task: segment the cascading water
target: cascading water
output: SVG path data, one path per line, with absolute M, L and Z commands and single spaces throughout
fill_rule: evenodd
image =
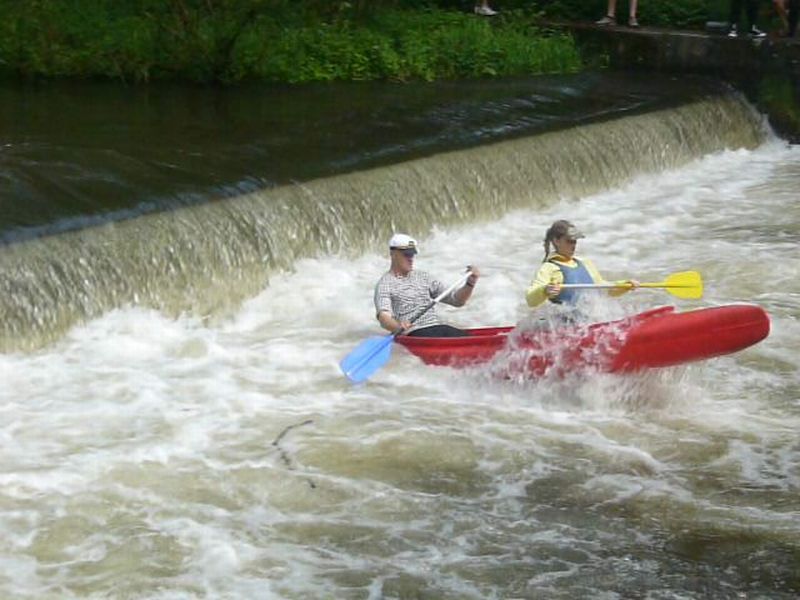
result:
M 224 313 L 261 289 L 271 272 L 292 267 L 297 259 L 341 252 L 352 256 L 376 245 L 398 228 L 426 234 L 433 227 L 496 218 L 515 208 L 546 206 L 562 198 L 577 198 L 618 185 L 636 174 L 657 172 L 677 167 L 705 154 L 727 148 L 753 148 L 763 137 L 760 121 L 742 101 L 730 94 L 676 108 L 434 156 L 395 165 L 261 191 L 220 202 L 157 214 L 10 245 L 0 255 L 0 350 L 31 348 L 56 338 L 72 325 L 122 305 L 141 305 L 176 314 L 187 309 L 200 316 Z

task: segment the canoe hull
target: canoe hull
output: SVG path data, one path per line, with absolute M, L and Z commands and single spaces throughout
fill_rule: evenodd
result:
M 505 376 L 541 377 L 554 372 L 561 375 L 574 371 L 627 372 L 678 365 L 707 359 L 739 351 L 760 342 L 769 335 L 770 323 L 766 312 L 757 305 L 735 304 L 676 313 L 673 307 L 662 307 L 619 320 L 588 325 L 565 326 L 556 330 L 521 331 L 513 327 L 470 328 L 468 337 L 452 338 L 399 337 L 395 340 L 427 364 L 460 367 L 487 365 L 495 375 Z

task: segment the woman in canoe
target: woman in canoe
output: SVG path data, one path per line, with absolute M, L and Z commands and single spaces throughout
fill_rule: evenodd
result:
M 602 277 L 589 259 L 579 258 L 575 255 L 578 239 L 585 237 L 571 222 L 564 220 L 556 220 L 545 233 L 544 244 L 545 254 L 543 262 L 535 277 L 526 291 L 526 303 L 533 308 L 539 307 L 548 300 L 552 303 L 574 307 L 580 295 L 579 290 L 563 288 L 562 284 L 586 284 L 605 283 Z M 625 287 L 614 288 L 609 291 L 611 296 L 618 296 L 640 285 L 636 280 L 625 280 L 616 282 Z

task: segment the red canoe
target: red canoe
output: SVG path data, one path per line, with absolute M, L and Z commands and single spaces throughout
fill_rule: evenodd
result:
M 494 327 L 469 329 L 469 336 L 456 338 L 433 338 L 400 336 L 395 340 L 427 364 L 466 367 L 489 363 L 492 372 L 505 376 L 540 377 L 549 373 L 561 374 L 576 371 L 631 372 L 649 368 L 666 367 L 706 359 L 739 351 L 760 341 L 769 335 L 770 321 L 764 310 L 755 305 L 737 304 L 679 312 L 672 307 L 662 307 L 619 320 L 588 325 L 565 326 L 556 330 L 518 330 L 513 327 Z

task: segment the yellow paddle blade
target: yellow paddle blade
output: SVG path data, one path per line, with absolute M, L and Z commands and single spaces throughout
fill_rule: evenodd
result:
M 665 288 L 670 293 L 678 298 L 691 299 L 698 299 L 702 297 L 703 293 L 703 283 L 700 274 L 696 271 L 686 271 L 672 274 L 666 278 L 663 282 L 657 283 L 642 283 L 640 287 L 659 288 Z

